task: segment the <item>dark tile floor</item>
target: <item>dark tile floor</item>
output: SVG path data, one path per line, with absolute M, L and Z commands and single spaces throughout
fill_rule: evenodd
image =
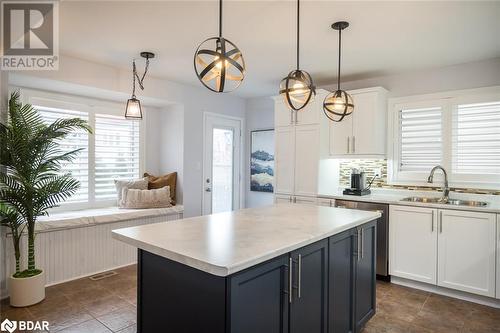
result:
M 39 304 L 25 308 L 10 308 L 6 300 L 1 303 L 1 319 L 7 318 L 15 320 L 49 320 L 51 332 L 92 333 L 110 332 L 131 333 L 136 331 L 136 266 L 131 266 L 116 270 L 117 275 L 98 281 L 92 281 L 86 278 L 47 288 L 45 300 Z M 389 283 L 379 282 L 377 286 L 377 314 L 369 321 L 363 333 L 435 332 L 486 333 L 500 332 L 500 310 L 476 304 L 399 286 Z

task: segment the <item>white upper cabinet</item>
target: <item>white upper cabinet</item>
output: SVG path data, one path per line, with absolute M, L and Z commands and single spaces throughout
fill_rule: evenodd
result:
M 294 193 L 299 196 L 316 196 L 318 191 L 318 178 L 319 156 L 319 145 L 320 135 L 318 125 L 304 125 L 295 127 L 295 186 Z
M 287 127 L 276 127 L 275 132 L 275 193 L 284 194 L 293 194 L 294 189 L 295 165 L 295 131 L 294 127 L 289 126 Z
M 491 297 L 495 297 L 495 284 L 496 274 L 495 270 L 496 236 L 496 214 L 448 210 L 439 210 L 438 273 L 438 285 L 440 286 Z
M 275 110 L 274 114 L 275 122 L 275 127 L 277 127 L 292 126 L 294 123 L 294 119 L 295 121 L 294 115 L 287 107 L 283 101 L 280 96 L 274 98 L 275 100 Z
M 330 156 L 342 158 L 355 158 L 370 157 L 381 158 L 385 157 L 386 148 L 387 92 L 384 88 L 380 87 L 370 88 L 350 91 L 355 106 L 352 114 L 340 122 L 330 122 L 329 129 L 330 133 L 329 137 L 330 143 Z
M 437 225 L 437 209 L 403 206 L 399 206 L 391 205 L 389 215 L 390 219 L 389 238 L 389 270 L 391 275 L 432 284 L 436 284 L 437 278 Z

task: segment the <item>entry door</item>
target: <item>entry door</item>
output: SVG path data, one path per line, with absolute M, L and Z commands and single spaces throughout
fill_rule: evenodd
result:
M 207 113 L 205 114 L 204 129 L 204 153 L 203 176 L 203 214 L 209 214 L 229 211 L 239 209 L 240 197 L 240 182 L 241 168 L 240 164 L 241 138 L 241 120 Z

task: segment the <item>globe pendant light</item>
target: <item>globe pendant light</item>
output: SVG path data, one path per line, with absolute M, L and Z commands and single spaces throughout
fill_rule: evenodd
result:
M 290 72 L 281 82 L 279 92 L 286 104 L 291 110 L 298 111 L 304 108 L 311 100 L 316 93 L 312 79 L 309 73 L 300 69 L 299 64 L 299 52 L 300 40 L 299 36 L 300 28 L 299 30 L 300 16 L 300 0 L 297 0 L 297 28 L 296 61 L 296 69 Z
M 339 44 L 338 67 L 338 75 L 337 90 L 327 95 L 323 103 L 323 109 L 325 114 L 331 121 L 338 122 L 342 121 L 344 118 L 352 113 L 354 109 L 354 104 L 351 96 L 347 92 L 340 89 L 340 81 L 341 59 L 341 32 L 350 25 L 348 24 L 350 23 L 343 21 L 332 23 L 332 28 L 339 31 Z
M 149 67 L 149 60 L 155 57 L 154 53 L 148 52 L 141 52 L 141 56 L 146 59 L 145 70 L 141 78 L 138 74 L 136 66 L 135 59 L 133 61 L 133 89 L 131 98 L 127 100 L 125 115 L 125 118 L 130 119 L 142 119 L 142 109 L 141 105 L 140 100 L 136 98 L 135 92 L 136 88 L 136 79 L 138 83 L 141 90 L 144 90 L 144 86 L 143 83 Z
M 222 37 L 222 0 L 219 0 L 219 36 L 215 37 L 209 38 L 202 42 L 197 49 L 194 58 L 194 67 L 197 77 L 204 86 L 212 91 L 219 93 L 232 91 L 239 87 L 245 75 L 245 63 L 241 52 L 234 43 Z

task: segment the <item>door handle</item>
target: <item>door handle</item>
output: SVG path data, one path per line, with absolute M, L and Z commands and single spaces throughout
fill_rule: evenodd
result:
M 353 147 L 352 152 L 355 153 L 355 136 L 353 136 L 352 139 L 352 143 Z
M 365 229 L 361 228 L 361 259 L 365 258 L 364 257 L 364 230 Z
M 301 254 L 299 254 L 298 257 L 298 297 L 300 300 L 301 296 L 301 263 L 302 263 Z
M 290 111 L 290 124 L 293 124 L 294 120 L 293 119 L 293 111 Z
M 288 285 L 289 303 L 292 303 L 292 286 L 293 268 L 293 260 L 290 256 L 289 261 L 289 274 L 288 279 L 289 277 Z
M 357 234 L 358 241 L 357 246 L 357 256 L 358 262 L 361 258 L 360 257 L 361 250 L 360 246 L 361 248 L 361 241 L 362 243 L 361 236 L 361 229 L 359 228 L 358 227 Z
M 211 188 L 210 187 L 206 187 L 205 190 L 207 192 L 211 192 Z
M 298 111 L 293 112 L 295 113 L 295 124 L 298 124 Z
M 348 135 L 347 140 L 347 152 L 349 155 L 350 151 L 350 138 Z

